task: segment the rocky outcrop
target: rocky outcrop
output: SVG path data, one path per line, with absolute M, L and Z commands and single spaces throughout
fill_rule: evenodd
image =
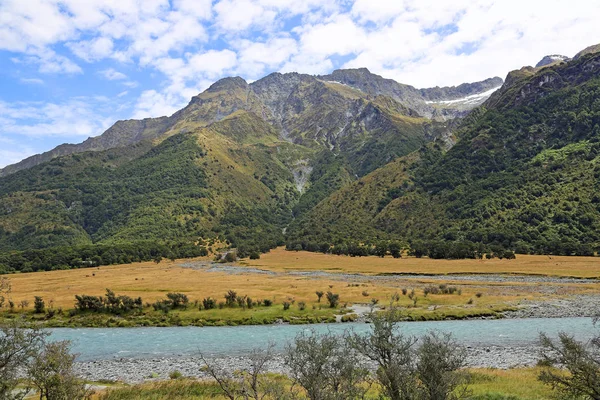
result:
M 570 58 L 566 56 L 560 55 L 554 54 L 556 55 L 548 55 L 543 58 L 534 66 L 538 68 L 553 64 L 555 63 L 566 62 L 570 60 Z

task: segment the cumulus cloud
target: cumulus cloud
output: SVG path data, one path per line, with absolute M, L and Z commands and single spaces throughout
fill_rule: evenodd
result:
M 548 0 L 542 4 L 513 0 L 303 0 L 21 0 L 2 0 L 0 4 L 0 51 L 19 68 L 31 65 L 41 73 L 74 75 L 89 70 L 101 72 L 88 74 L 85 78 L 114 80 L 128 90 L 140 86 L 139 97 L 129 109 L 132 117 L 141 118 L 171 114 L 185 105 L 190 98 L 223 76 L 240 75 L 248 80 L 255 80 L 273 71 L 324 74 L 336 68 L 368 67 L 372 72 L 418 87 L 453 85 L 498 75 L 504 77 L 508 71 L 536 62 L 547 54 L 560 53 L 570 56 L 600 38 L 600 25 L 595 21 L 600 13 L 600 2 L 589 0 L 570 1 Z M 90 95 L 85 99 L 58 100 L 48 98 L 45 102 L 9 104 L 0 102 L 0 131 L 76 138 L 101 132 L 106 120 L 127 108 L 122 104 L 107 105 Z M 137 68 L 135 81 L 120 72 L 119 63 L 127 64 L 128 71 Z M 39 84 L 38 78 L 21 78 L 21 84 Z M 117 100 L 133 95 L 126 90 L 117 95 Z M 99 103 L 106 108 L 98 114 Z
M 0 131 L 6 134 L 34 137 L 45 137 L 49 136 L 62 137 L 83 137 L 94 136 L 101 133 L 114 122 L 110 117 L 103 116 L 103 112 L 106 107 L 106 99 L 98 98 L 78 98 L 59 103 L 25 102 L 7 103 L 0 100 Z

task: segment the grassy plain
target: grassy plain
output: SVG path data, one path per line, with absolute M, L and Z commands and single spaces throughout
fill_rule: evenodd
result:
M 298 271 L 320 271 L 374 274 L 516 274 L 587 278 L 600 278 L 600 257 L 580 257 L 536 255 L 519 255 L 513 260 L 501 259 L 479 260 L 436 260 L 425 258 L 406 257 L 401 259 L 373 257 L 354 257 L 317 253 L 287 251 L 283 248 L 278 248 L 261 256 L 260 260 L 248 260 L 243 263 L 249 266 L 277 271 L 293 270 Z
M 510 280 L 513 274 L 586 277 L 600 276 L 600 258 L 589 257 L 517 256 L 517 260 L 434 260 L 409 257 L 398 259 L 391 258 L 338 256 L 304 252 L 289 252 L 282 249 L 276 249 L 257 260 L 241 260 L 235 268 L 220 264 L 208 270 L 209 259 L 151 262 L 73 270 L 25 273 L 8 276 L 12 285 L 11 299 L 17 305 L 12 313 L 26 312 L 33 318 L 54 326 L 92 326 L 262 324 L 279 320 L 302 323 L 335 320 L 335 314 L 351 312 L 329 309 L 325 299 L 317 301 L 316 291 L 331 291 L 340 295 L 340 308 L 357 304 L 369 304 L 376 299 L 384 308 L 396 294 L 406 319 L 418 320 L 496 316 L 500 312 L 514 307 L 523 299 L 558 297 L 570 294 L 596 291 L 594 279 L 583 283 L 547 283 L 516 281 Z M 163 299 L 168 292 L 185 293 L 193 304 L 209 296 L 223 302 L 225 293 L 230 289 L 256 300 L 270 299 L 274 305 L 270 307 L 234 308 L 199 310 L 197 306 L 191 306 L 185 311 L 171 311 L 167 317 L 147 306 L 142 315 L 116 319 L 105 315 L 77 315 L 68 317 L 66 311 L 73 308 L 75 294 L 103 295 L 108 288 L 120 295 L 142 297 L 144 304 Z M 44 315 L 32 315 L 33 296 L 41 296 L 49 307 L 64 309 L 64 313 L 47 322 Z M 486 282 L 484 277 L 474 280 L 460 280 L 456 274 L 482 274 L 486 273 L 505 274 L 505 279 Z M 441 284 L 453 286 L 458 290 L 453 294 L 424 295 L 423 290 L 426 286 L 437 286 Z M 282 310 L 284 301 L 292 304 L 289 310 Z M 433 274 L 446 275 L 447 279 L 436 279 Z M 305 303 L 305 310 L 300 310 L 299 303 Z M 24 301 L 28 302 L 27 306 L 20 308 Z M 419 276 L 405 276 L 401 274 L 415 274 Z M 414 288 L 414 296 L 408 296 Z

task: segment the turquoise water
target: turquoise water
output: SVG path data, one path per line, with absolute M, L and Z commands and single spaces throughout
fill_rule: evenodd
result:
M 256 348 L 263 348 L 270 342 L 274 342 L 279 351 L 301 331 L 311 331 L 341 333 L 351 328 L 358 333 L 364 333 L 370 331 L 370 325 L 363 323 L 347 323 L 342 324 L 241 326 L 231 327 L 111 328 L 82 328 L 78 329 L 62 328 L 52 329 L 51 338 L 57 340 L 72 340 L 74 352 L 79 353 L 79 360 L 86 361 L 119 358 L 148 358 L 196 355 L 200 352 L 213 356 L 243 355 Z M 419 336 L 431 330 L 451 332 L 459 342 L 465 345 L 478 346 L 494 345 L 503 346 L 525 346 L 535 344 L 541 331 L 555 337 L 560 330 L 571 334 L 580 340 L 587 340 L 597 333 L 598 329 L 594 327 L 590 318 L 555 318 L 551 319 L 519 319 L 413 322 L 401 323 L 401 330 L 407 334 Z

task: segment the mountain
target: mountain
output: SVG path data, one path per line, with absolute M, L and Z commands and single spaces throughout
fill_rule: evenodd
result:
M 547 254 L 589 254 L 600 249 L 600 100 L 600 53 L 589 53 L 569 62 L 558 63 L 541 68 L 527 68 L 509 73 L 504 85 L 475 112 L 469 115 L 454 132 L 459 141 L 448 151 L 434 143 L 384 166 L 334 193 L 289 226 L 288 233 L 289 247 L 315 247 L 314 243 L 372 242 L 394 239 L 435 256 L 447 256 L 449 250 L 461 246 L 472 249 L 480 245 Z
M 115 255 L 137 243 L 195 243 L 207 238 L 225 238 L 244 255 L 285 243 L 294 248 L 320 249 L 393 240 L 431 257 L 461 257 L 488 250 L 501 255 L 503 250 L 563 254 L 589 254 L 600 247 L 600 201 L 597 196 L 600 171 L 600 54 L 590 52 L 575 59 L 510 72 L 504 81 L 498 78 L 453 87 L 420 89 L 385 79 L 364 69 L 338 70 L 327 76 L 274 73 L 250 84 L 240 77 L 224 78 L 190 100 L 188 105 L 171 116 L 140 121 L 120 121 L 102 135 L 78 145 L 60 146 L 55 151 L 4 169 L 0 182 L 0 252 L 23 250 L 21 266 L 41 257 L 30 249 L 43 249 L 56 254 L 58 247 L 104 246 L 110 260 L 123 260 Z M 69 262 L 72 266 L 92 256 L 87 253 Z
M 449 123 L 427 119 L 409 106 L 411 102 L 308 75 L 275 73 L 250 84 L 238 77 L 222 79 L 192 99 L 186 107 L 169 117 L 136 121 L 119 121 L 102 135 L 76 145 L 65 145 L 4 169 L 0 184 L 0 251 L 105 244 L 118 246 L 137 241 L 194 240 L 201 237 L 221 236 L 242 247 L 265 249 L 283 243 L 282 231 L 290 221 L 311 209 L 329 194 L 397 158 L 408 154 L 434 140 L 450 145 Z M 381 78 L 371 74 L 362 78 L 377 81 Z
M 20 170 L 27 169 L 57 157 L 90 151 L 102 151 L 118 147 L 126 147 L 142 141 L 157 143 L 167 136 L 173 126 L 195 108 L 202 107 L 202 115 L 194 117 L 204 125 L 215 122 L 238 109 L 250 109 L 278 128 L 282 137 L 287 140 L 292 140 L 288 133 L 294 130 L 302 136 L 309 130 L 319 131 L 318 140 L 329 147 L 333 146 L 339 131 L 347 128 L 354 114 L 365 111 L 360 104 L 348 110 L 348 116 L 336 113 L 336 102 L 328 103 L 332 98 L 322 98 L 318 96 L 334 94 L 348 99 L 374 100 L 377 96 L 390 97 L 393 102 L 388 106 L 402 108 L 402 113 L 412 117 L 432 118 L 439 122 L 462 116 L 485 100 L 494 89 L 501 86 L 502 80 L 496 77 L 480 82 L 465 84 L 454 87 L 419 89 L 390 80 L 371 73 L 365 68 L 351 70 L 336 70 L 331 75 L 315 77 L 296 73 L 284 74 L 275 73 L 249 85 L 240 77 L 226 78 L 214 84 L 206 93 L 215 93 L 221 90 L 239 91 L 237 101 L 224 109 L 214 104 L 209 107 L 206 98 L 195 96 L 187 107 L 169 117 L 119 121 L 100 136 L 90 138 L 80 144 L 63 144 L 50 151 L 30 157 L 18 163 L 0 169 L 0 177 L 9 175 Z M 310 120 L 305 118 L 300 121 L 294 119 L 295 108 L 317 101 L 330 106 L 330 113 L 316 117 L 329 119 L 309 126 Z M 462 98 L 468 99 L 465 104 L 460 103 Z M 324 127 L 332 130 L 320 132 Z M 255 106 L 261 109 L 251 109 Z

